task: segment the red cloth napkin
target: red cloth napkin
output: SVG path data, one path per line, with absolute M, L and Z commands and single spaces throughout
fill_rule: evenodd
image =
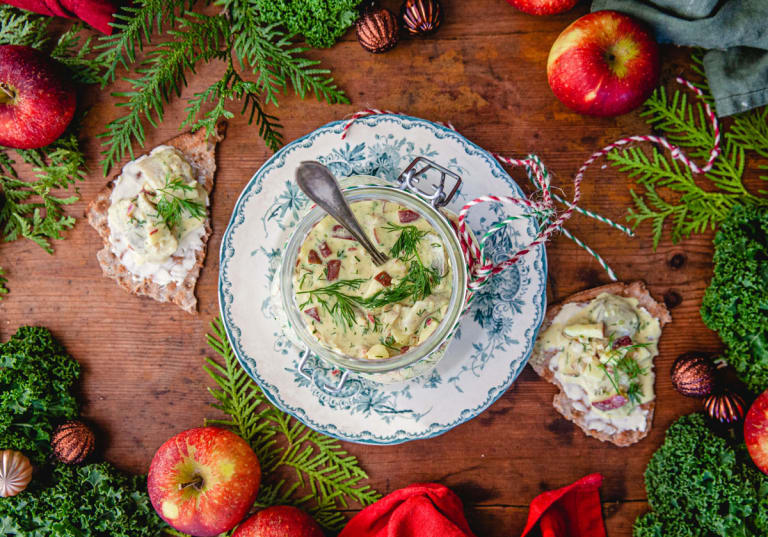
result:
M 0 0 L 2 2 L 23 9 L 45 15 L 80 19 L 97 30 L 105 34 L 111 34 L 113 30 L 109 23 L 113 21 L 113 16 L 119 7 L 118 0 Z
M 458 496 L 446 487 L 438 484 L 416 484 L 395 491 L 363 510 L 349 521 L 338 537 L 475 537 L 468 525 L 463 513 L 463 506 Z
M 525 537 L 538 522 L 543 537 L 606 537 L 598 489 L 602 485 L 603 476 L 599 474 L 591 474 L 570 485 L 556 490 L 542 493 L 531 502 L 527 524 L 521 537 Z

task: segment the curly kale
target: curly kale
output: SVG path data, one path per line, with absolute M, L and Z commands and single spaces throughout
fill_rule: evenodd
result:
M 638 518 L 634 526 L 633 537 L 754 537 L 768 535 L 768 477 L 754 467 L 743 445 L 733 448 L 725 439 L 713 434 L 703 414 L 692 414 L 678 419 L 667 431 L 665 443 L 653 454 L 645 473 L 645 484 L 652 511 Z
M 80 374 L 79 364 L 70 357 L 47 329 L 40 327 L 21 327 L 9 341 L 0 345 L 0 449 L 13 449 L 23 451 L 36 465 L 44 462 L 50 450 L 50 437 L 54 427 L 62 420 L 75 418 L 78 414 L 77 402 L 71 391 Z
M 264 24 L 280 24 L 286 27 L 290 33 L 303 35 L 308 45 L 318 48 L 331 47 L 358 18 L 357 8 L 362 0 L 249 0 L 258 13 L 257 19 Z
M 152 508 L 146 489 L 145 476 L 128 476 L 119 472 L 106 462 L 81 466 L 57 464 L 53 469 L 50 481 L 46 482 L 37 476 L 28 489 L 17 496 L 0 500 L 0 535 L 11 537 L 154 537 L 160 535 L 166 526 Z
M 726 347 L 726 359 L 736 370 L 743 381 L 754 391 L 761 391 L 768 386 L 768 208 L 736 206 L 721 225 L 715 237 L 714 276 L 705 294 L 701 311 L 703 321 L 711 329 L 717 331 Z

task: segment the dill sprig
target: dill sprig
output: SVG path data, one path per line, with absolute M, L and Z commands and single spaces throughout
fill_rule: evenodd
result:
M 647 347 L 649 343 L 638 343 L 610 350 L 608 354 L 609 358 L 605 364 L 600 364 L 600 367 L 612 385 L 617 395 L 622 395 L 626 397 L 634 407 L 642 400 L 642 387 L 639 381 L 637 381 L 638 377 L 647 373 L 647 368 L 643 368 L 634 357 L 630 355 L 633 350 Z M 627 377 L 628 382 L 626 390 L 621 389 L 621 372 Z M 612 337 L 609 341 L 610 346 L 612 342 Z
M 390 335 L 385 338 L 383 337 L 379 337 L 379 342 L 388 349 L 393 350 L 397 352 L 401 352 L 401 347 L 396 346 L 396 341 L 392 335 Z
M 297 291 L 296 295 L 305 294 L 309 297 L 307 301 L 298 306 L 303 309 L 315 300 L 334 320 L 337 325 L 345 326 L 351 328 L 356 323 L 355 308 L 364 307 L 364 299 L 351 295 L 342 292 L 342 289 L 358 290 L 365 281 L 364 278 L 341 280 L 317 289 L 302 291 Z M 333 299 L 332 303 L 329 299 Z
M 290 504 L 305 509 L 327 530 L 339 531 L 347 521 L 341 510 L 355 503 L 367 507 L 382 496 L 363 482 L 368 478 L 357 459 L 345 451 L 337 440 L 313 431 L 272 405 L 260 389 L 239 364 L 225 333 L 221 320 L 217 319 L 211 323 L 212 334 L 208 334 L 208 344 L 221 357 L 219 361 L 207 357 L 204 369 L 217 385 L 209 390 L 216 401 L 212 406 L 226 415 L 223 419 L 206 420 L 206 424 L 227 427 L 247 441 L 255 451 L 262 466 L 263 477 L 255 506 L 262 508 L 272 505 Z
M 441 277 L 436 269 L 424 266 L 418 253 L 419 242 L 429 233 L 412 226 L 402 226 L 395 224 L 389 224 L 383 228 L 389 231 L 401 231 L 400 235 L 390 250 L 390 255 L 410 264 L 405 277 L 396 284 L 382 289 L 368 297 L 355 296 L 342 292 L 343 288 L 357 290 L 365 280 L 359 279 L 341 280 L 317 289 L 296 292 L 310 296 L 309 300 L 299 306 L 301 310 L 314 299 L 331 315 L 337 325 L 352 327 L 356 321 L 355 309 L 376 309 L 408 299 L 415 301 L 421 300 L 431 295 L 434 288 L 439 284 Z
M 411 298 L 415 301 L 421 300 L 431 295 L 434 287 L 438 285 L 441 278 L 437 271 L 433 268 L 424 266 L 419 258 L 416 257 L 412 259 L 405 277 L 395 285 L 380 290 L 363 301 L 364 306 L 370 309 L 380 308 L 390 304 L 398 303 L 406 299 Z
M 194 218 L 201 220 L 205 218 L 206 214 L 205 206 L 200 202 L 194 199 L 190 199 L 181 194 L 188 192 L 194 192 L 197 190 L 196 186 L 185 183 L 181 177 L 172 178 L 168 176 L 162 188 L 156 189 L 156 198 L 155 209 L 158 215 L 169 230 L 176 228 L 182 221 L 185 213 Z
M 647 152 L 639 147 L 613 151 L 606 156 L 611 164 L 635 179 L 639 189 L 630 190 L 635 206 L 629 209 L 627 219 L 636 227 L 646 221 L 651 224 L 655 249 L 658 245 L 666 225 L 671 224 L 671 237 L 674 243 L 690 235 L 711 229 L 724 220 L 735 204 L 768 205 L 768 192 L 761 190 L 755 193 L 749 191 L 743 182 L 747 152 L 751 151 L 764 158 L 768 156 L 768 106 L 734 116 L 730 126 L 724 129 L 723 150 L 709 173 L 697 177 L 667 153 L 654 148 Z M 661 87 L 645 102 L 643 115 L 651 127 L 673 143 L 685 149 L 690 157 L 703 161 L 707 159 L 714 142 L 714 133 L 706 117 L 702 101 L 696 97 L 691 101 L 685 91 L 676 90 L 670 95 Z M 701 71 L 701 55 L 693 54 L 694 70 Z M 705 84 L 698 84 L 710 102 L 709 87 Z
M 429 232 L 425 230 L 421 230 L 415 226 L 411 225 L 404 226 L 392 223 L 389 223 L 382 228 L 389 232 L 401 232 L 398 238 L 390 250 L 390 255 L 397 258 L 407 260 L 417 254 L 418 248 L 421 241 Z
M 389 223 L 383 228 L 389 232 L 400 231 L 400 235 L 389 251 L 390 255 L 399 259 L 404 262 L 409 263 L 408 270 L 405 277 L 396 285 L 382 289 L 366 300 L 366 306 L 373 309 L 404 300 L 410 297 L 415 301 L 421 300 L 431 295 L 434 287 L 438 285 L 441 278 L 437 270 L 431 267 L 425 267 L 418 253 L 418 248 L 421 241 L 429 232 L 412 225 L 405 226 Z

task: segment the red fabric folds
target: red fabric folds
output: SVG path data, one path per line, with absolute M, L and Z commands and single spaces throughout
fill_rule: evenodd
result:
M 606 537 L 605 527 L 603 522 L 599 491 L 603 478 L 601 474 L 591 474 L 568 486 L 540 494 L 530 503 L 528 521 L 521 537 L 526 537 L 538 523 L 543 537 Z
M 95 29 L 105 34 L 111 34 L 113 30 L 109 23 L 113 21 L 113 16 L 119 7 L 118 0 L 0 0 L 2 2 L 23 9 L 45 15 L 79 19 L 86 23 Z
M 468 525 L 463 512 L 463 506 L 458 496 L 445 486 L 437 484 L 416 484 L 395 491 L 363 510 L 350 521 L 338 537 L 475 537 Z

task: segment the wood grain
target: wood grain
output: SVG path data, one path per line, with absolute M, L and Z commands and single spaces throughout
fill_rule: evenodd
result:
M 384 493 L 417 481 L 439 481 L 458 491 L 479 536 L 498 537 L 518 534 L 525 523 L 528 503 L 537 493 L 567 484 L 595 470 L 606 476 L 602 494 L 610 537 L 628 537 L 635 517 L 646 510 L 643 471 L 652 452 L 661 444 L 666 427 L 679 415 L 701 408 L 698 402 L 675 394 L 667 377 L 675 356 L 688 350 L 718 350 L 718 339 L 701 324 L 698 309 L 711 272 L 711 234 L 701 235 L 676 245 L 665 239 L 654 252 L 649 229 L 643 226 L 632 240 L 592 220 L 576 216 L 567 226 L 602 254 L 623 280 L 644 279 L 654 296 L 666 299 L 674 319 L 661 340 L 661 356 L 656 360 L 658 404 L 654 427 L 649 437 L 631 448 L 620 449 L 588 438 L 554 411 L 550 403 L 556 389 L 527 369 L 509 391 L 481 416 L 435 439 L 388 447 L 347 446 L 369 470 L 372 485 Z M 81 389 L 84 415 L 99 426 L 105 457 L 125 470 L 144 472 L 155 449 L 171 435 L 215 415 L 205 388 L 210 384 L 202 368 L 207 327 L 218 311 L 216 288 L 219 243 L 240 190 L 270 154 L 251 126 L 239 115 L 231 121 L 227 139 L 220 145 L 212 211 L 213 234 L 198 290 L 200 314 L 188 315 L 177 308 L 130 296 L 102 277 L 95 256 L 102 242 L 82 218 L 51 256 L 27 241 L 0 245 L 0 266 L 6 267 L 12 292 L 0 305 L 0 336 L 5 340 L 22 324 L 47 325 L 85 367 Z M 583 4 L 567 14 L 542 19 L 521 14 L 502 0 L 445 1 L 446 21 L 436 36 L 423 40 L 406 38 L 394 51 L 377 57 L 363 52 L 350 31 L 335 48 L 310 53 L 331 68 L 353 103 L 347 106 L 331 106 L 285 94 L 278 111 L 287 141 L 369 105 L 436 120 L 452 121 L 460 132 L 487 149 L 516 157 L 535 151 L 556 175 L 556 182 L 569 192 L 568 180 L 588 154 L 621 136 L 649 131 L 637 113 L 613 119 L 583 117 L 568 111 L 550 94 L 544 68 L 550 44 L 566 25 L 587 10 Z M 549 246 L 549 300 L 558 300 L 575 291 L 608 282 L 596 261 L 564 237 L 557 237 Z M 105 183 L 98 166 L 98 133 L 121 112 L 110 94 L 90 88 L 81 97 L 91 108 L 84 128 L 91 172 L 80 188 L 82 200 L 71 209 L 80 218 L 86 204 Z M 615 170 L 598 166 L 588 173 L 583 204 L 611 218 L 622 219 L 631 200 L 629 193 L 630 180 Z M 184 115 L 184 100 L 176 100 L 168 109 L 163 124 L 148 131 L 147 148 L 175 135 Z M 688 51 L 665 47 L 665 81 L 685 70 Z M 224 68 L 211 63 L 192 76 L 184 98 L 206 87 Z

